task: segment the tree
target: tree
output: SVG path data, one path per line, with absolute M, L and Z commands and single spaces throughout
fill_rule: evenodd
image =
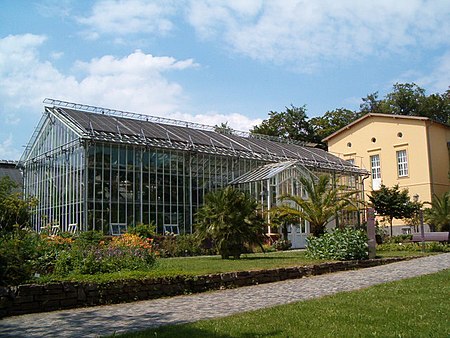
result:
M 301 177 L 300 181 L 308 196 L 306 200 L 301 196 L 283 196 L 281 200 L 291 200 L 295 205 L 295 207 L 285 204 L 276 208 L 276 212 L 292 217 L 292 216 L 303 219 L 309 222 L 312 234 L 317 237 L 324 234 L 327 223 L 335 217 L 341 211 L 351 206 L 353 202 L 352 197 L 358 191 L 347 192 L 338 187 L 333 187 L 330 175 L 322 175 L 316 180 L 312 175 L 309 177 Z
M 390 235 L 393 235 L 392 223 L 394 218 L 398 219 L 411 218 L 417 210 L 416 204 L 410 201 L 410 199 L 407 188 L 401 191 L 400 192 L 398 184 L 391 188 L 381 185 L 380 190 L 372 191 L 369 197 L 371 205 L 375 210 L 378 215 L 387 217 L 390 227 Z
M 314 134 L 311 124 L 308 122 L 308 118 L 306 112 L 306 106 L 298 107 L 290 106 L 292 107 L 286 107 L 286 111 L 282 112 L 271 111 L 269 114 L 269 118 L 265 120 L 259 125 L 254 127 L 250 132 L 254 134 L 262 134 L 286 139 L 290 139 L 305 142 L 316 142 L 317 138 Z
M 327 111 L 323 116 L 311 118 L 309 121 L 315 134 L 317 138 L 321 140 L 330 135 L 336 131 L 346 126 L 354 121 L 360 117 L 360 113 L 355 112 L 344 108 L 341 108 L 330 111 Z
M 447 90 L 447 92 L 443 94 L 433 94 L 428 96 L 423 100 L 421 110 L 421 116 L 424 116 L 438 122 L 450 125 L 450 90 Z
M 430 226 L 434 228 L 438 231 L 450 231 L 450 192 L 447 192 L 440 198 L 436 195 L 433 196 L 431 203 L 426 203 L 431 205 L 431 208 L 425 210 L 424 215 L 425 221 L 430 224 Z
M 22 200 L 20 193 L 14 191 L 19 187 L 9 176 L 5 176 L 0 179 L 0 230 L 5 231 L 12 231 L 15 225 L 22 227 L 28 226 L 30 219 L 30 208 L 36 204 L 36 200 L 33 198 Z
M 231 134 L 233 133 L 233 129 L 228 125 L 228 122 L 223 122 L 219 125 L 215 125 L 213 130 L 219 133 L 226 134 Z
M 422 116 L 421 108 L 426 98 L 424 89 L 418 86 L 414 83 L 406 83 L 404 84 L 400 83 L 396 83 L 393 87 L 393 91 L 387 94 L 385 99 L 382 104 L 385 110 L 393 114 L 399 115 L 418 116 Z
M 432 94 L 427 96 L 424 89 L 413 83 L 395 83 L 391 92 L 385 95 L 384 99 L 378 99 L 378 92 L 373 93 L 362 99 L 363 103 L 360 106 L 360 114 L 375 113 L 393 114 L 411 116 L 420 116 L 427 117 L 433 120 L 441 123 L 450 124 L 450 89 L 442 94 Z
M 363 103 L 360 104 L 360 112 L 361 116 L 370 113 L 388 113 L 383 110 L 382 102 L 384 101 L 378 99 L 378 92 L 373 92 L 375 93 L 369 94 L 364 98 L 362 98 Z
M 245 244 L 262 246 L 265 231 L 263 218 L 256 212 L 257 208 L 257 202 L 245 193 L 241 192 L 230 186 L 223 189 L 208 193 L 205 197 L 205 203 L 199 210 L 196 216 L 197 223 L 195 229 L 197 237 L 201 240 L 212 240 L 223 259 L 227 259 L 231 256 L 238 259 L 245 249 Z

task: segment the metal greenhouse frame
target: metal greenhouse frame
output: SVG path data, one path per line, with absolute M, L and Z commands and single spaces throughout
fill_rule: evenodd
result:
M 207 192 L 244 179 L 263 182 L 267 174 L 279 169 L 281 173 L 290 166 L 314 172 L 327 172 L 359 182 L 365 171 L 323 150 L 295 142 L 187 122 L 91 106 L 46 98 L 43 115 L 19 162 L 24 174 L 24 191 L 26 196 L 35 196 L 39 202 L 33 213 L 33 225 L 38 232 L 45 226 L 55 227 L 63 231 L 75 227 L 81 230 L 95 229 L 115 234 L 134 224 L 155 222 L 159 233 L 169 232 L 190 233 L 195 221 L 194 217 Z M 259 199 L 261 191 L 249 185 L 246 189 Z

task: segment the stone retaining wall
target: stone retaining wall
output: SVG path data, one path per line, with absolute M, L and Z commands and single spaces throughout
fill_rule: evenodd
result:
M 0 318 L 8 316 L 73 308 L 151 299 L 155 298 L 207 291 L 266 283 L 352 269 L 370 267 L 404 260 L 409 258 L 388 258 L 357 261 L 349 261 L 305 266 L 252 271 L 245 271 L 196 276 L 183 276 L 134 280 L 123 280 L 100 284 L 73 282 L 60 282 L 41 285 L 35 284 L 29 284 L 12 287 L 0 287 Z

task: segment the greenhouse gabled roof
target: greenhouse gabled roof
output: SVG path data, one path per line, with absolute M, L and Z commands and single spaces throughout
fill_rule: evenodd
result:
M 257 168 L 246 173 L 230 182 L 230 184 L 239 184 L 259 181 L 266 180 L 271 178 L 292 166 L 296 165 L 300 161 L 283 161 L 285 162 L 270 163 L 263 166 Z
M 190 151 L 266 161 L 268 162 L 301 161 L 303 166 L 362 174 L 366 174 L 366 171 L 323 150 L 288 140 L 281 141 L 265 135 L 258 135 L 232 130 L 225 130 L 215 127 L 163 118 L 85 105 L 50 99 L 44 100 L 46 113 L 53 115 L 81 135 L 82 139 L 97 141 Z

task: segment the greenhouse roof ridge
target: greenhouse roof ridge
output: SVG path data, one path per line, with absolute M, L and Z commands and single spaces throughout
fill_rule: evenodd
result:
M 44 98 L 43 103 L 58 107 L 100 114 L 133 119 L 149 122 L 179 126 L 195 129 L 211 131 L 223 134 L 230 134 L 248 138 L 264 139 L 282 143 L 287 143 L 305 146 L 313 146 L 316 144 L 307 143 L 291 139 L 287 139 L 278 137 L 230 129 L 226 129 L 214 126 L 193 122 L 179 120 L 168 118 L 149 115 L 133 112 L 113 109 L 97 106 L 95 106 L 70 102 L 57 99 Z
M 217 128 L 205 125 L 162 118 L 86 105 L 51 99 L 45 99 L 44 113 L 29 142 L 19 162 L 20 166 L 30 159 L 29 155 L 46 121 L 52 121 L 55 117 L 68 126 L 83 140 L 97 142 L 103 142 L 188 151 L 264 161 L 273 163 L 293 160 L 298 161 L 304 166 L 357 174 L 366 175 L 367 171 L 352 164 L 324 150 L 295 142 L 282 141 L 268 137 L 258 137 L 254 134 L 224 130 L 220 132 Z M 58 149 L 52 149 L 40 156 L 49 156 Z

